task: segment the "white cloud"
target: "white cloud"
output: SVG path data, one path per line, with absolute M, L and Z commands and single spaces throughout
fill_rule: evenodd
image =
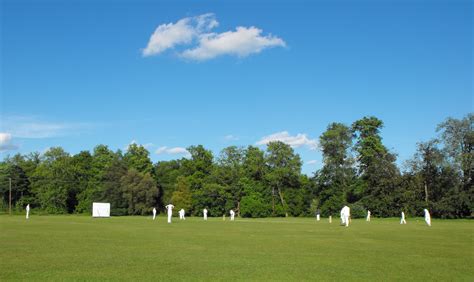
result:
M 224 135 L 224 140 L 229 141 L 236 141 L 240 139 L 236 136 L 230 134 L 225 136 Z
M 158 26 L 150 38 L 146 48 L 142 50 L 143 56 L 148 56 L 160 54 L 166 50 L 174 47 L 177 45 L 191 43 L 193 39 L 199 36 L 200 33 L 209 30 L 218 26 L 218 22 L 215 20 L 215 16 L 210 13 L 194 17 L 183 18 L 175 23 L 162 24 Z
M 214 14 L 208 13 L 199 16 L 184 18 L 174 23 L 162 24 L 158 26 L 150 38 L 146 48 L 142 50 L 143 56 L 157 55 L 169 49 L 172 49 L 180 45 L 188 46 L 183 50 L 178 52 L 181 57 L 188 59 L 200 61 L 211 59 L 223 55 L 232 55 L 240 57 L 245 57 L 249 55 L 259 53 L 266 48 L 275 47 L 285 47 L 287 43 L 282 39 L 272 35 L 262 35 L 262 30 L 254 26 L 248 27 L 239 26 L 233 31 L 228 31 L 220 33 L 211 32 L 209 31 L 219 26 Z
M 271 142 L 276 141 L 280 141 L 289 145 L 294 148 L 304 147 L 303 146 L 307 147 L 311 150 L 315 150 L 319 147 L 316 139 L 312 139 L 308 138 L 307 134 L 302 134 L 300 133 L 295 136 L 291 136 L 287 131 L 284 131 L 276 133 L 263 137 L 255 144 L 260 145 L 266 145 Z
M 189 153 L 185 148 L 181 147 L 177 147 L 169 148 L 166 146 L 162 146 L 155 151 L 156 154 L 161 154 L 182 155 L 189 155 Z
M 2 124 L 0 124 L 0 129 L 10 133 L 12 137 L 21 138 L 37 139 L 54 137 L 75 134 L 77 134 L 84 130 L 93 126 L 92 124 L 84 123 L 54 122 L 46 121 L 34 116 L 2 116 L 0 119 L 2 120 Z
M 317 160 L 310 160 L 306 162 L 306 165 L 312 165 L 317 164 Z
M 229 31 L 218 34 L 206 34 L 201 36 L 197 47 L 183 51 L 181 56 L 185 58 L 197 60 L 205 60 L 214 58 L 223 55 L 234 55 L 240 57 L 245 57 L 251 54 L 258 53 L 267 48 L 280 46 L 282 47 L 286 46 L 285 42 L 281 39 L 272 35 L 262 36 L 262 30 L 255 27 L 237 27 L 235 31 Z
M 2 132 L 0 132 L 0 152 L 1 152 L 19 149 L 18 148 L 18 146 L 14 144 L 11 143 L 12 137 L 10 133 Z

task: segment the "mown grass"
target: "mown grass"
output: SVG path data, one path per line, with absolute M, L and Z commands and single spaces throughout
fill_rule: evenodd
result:
M 173 224 L 167 224 L 163 215 L 152 221 L 150 217 L 114 217 L 106 219 L 95 219 L 85 216 L 32 216 L 28 221 L 22 216 L 1 215 L 0 220 L 0 280 L 175 280 L 266 280 L 293 281 L 310 280 L 314 281 L 333 280 L 385 281 L 389 280 L 412 281 L 474 281 L 474 257 L 473 246 L 474 222 L 467 220 L 433 220 L 433 227 L 427 227 L 421 219 L 408 219 L 408 225 L 398 225 L 398 219 L 374 219 L 369 223 L 362 220 L 354 220 L 349 228 L 341 227 L 336 220 L 330 225 L 325 218 L 318 222 L 309 218 L 238 219 L 234 222 L 224 221 L 220 218 L 210 218 L 206 223 L 200 218 L 189 218 L 185 221 L 174 220 Z

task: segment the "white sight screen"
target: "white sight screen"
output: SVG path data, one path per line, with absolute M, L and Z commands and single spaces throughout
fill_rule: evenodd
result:
M 110 217 L 110 203 L 93 203 L 92 212 L 92 216 L 95 217 Z

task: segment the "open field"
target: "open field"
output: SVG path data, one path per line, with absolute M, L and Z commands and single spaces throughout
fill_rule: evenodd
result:
M 106 279 L 121 280 L 294 280 L 425 280 L 474 281 L 474 222 L 467 220 L 434 220 L 431 228 L 427 227 L 421 219 L 408 218 L 408 225 L 398 225 L 398 219 L 374 219 L 369 224 L 362 220 L 354 220 L 349 228 L 341 227 L 335 219 L 330 225 L 325 218 L 318 222 L 309 218 L 239 219 L 223 222 L 221 218 L 210 218 L 206 223 L 200 218 L 190 218 L 180 223 L 175 217 L 173 224 L 166 224 L 162 215 L 153 222 L 150 217 L 114 217 L 106 219 L 94 219 L 84 216 L 34 216 L 27 221 L 23 216 L 12 216 L 2 215 L 0 219 L 0 281 L 21 279 L 38 280 L 52 279 L 57 280 L 102 280 Z

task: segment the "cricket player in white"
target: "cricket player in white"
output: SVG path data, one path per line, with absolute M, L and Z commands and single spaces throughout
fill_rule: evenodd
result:
M 424 209 L 424 214 L 425 222 L 429 225 L 427 226 L 431 226 L 431 219 L 429 211 L 426 209 Z
M 26 207 L 26 219 L 29 219 L 30 206 L 29 203 Z
M 153 212 L 152 210 L 153 214 L 153 220 L 155 220 L 156 216 L 156 211 L 157 213 L 156 208 L 153 208 Z
M 185 210 L 183 209 L 182 208 L 179 212 L 180 221 L 181 220 L 185 220 Z
M 167 210 L 168 219 L 168 223 L 171 223 L 172 214 L 172 210 L 174 207 L 174 205 L 170 204 L 169 204 L 166 206 L 165 207 Z
M 369 222 L 370 222 L 371 217 L 371 213 L 369 209 L 367 212 L 367 216 L 366 221 Z
M 341 210 L 341 218 L 342 224 L 346 226 L 347 228 L 349 225 L 350 209 L 348 206 L 344 206 Z
M 405 215 L 403 211 L 401 213 L 401 219 L 400 224 L 406 224 Z
M 207 214 L 208 212 L 206 208 L 203 209 L 203 214 L 204 220 L 208 221 L 207 220 Z
M 232 210 L 230 210 L 230 213 L 231 219 L 229 220 L 234 221 L 235 212 Z

